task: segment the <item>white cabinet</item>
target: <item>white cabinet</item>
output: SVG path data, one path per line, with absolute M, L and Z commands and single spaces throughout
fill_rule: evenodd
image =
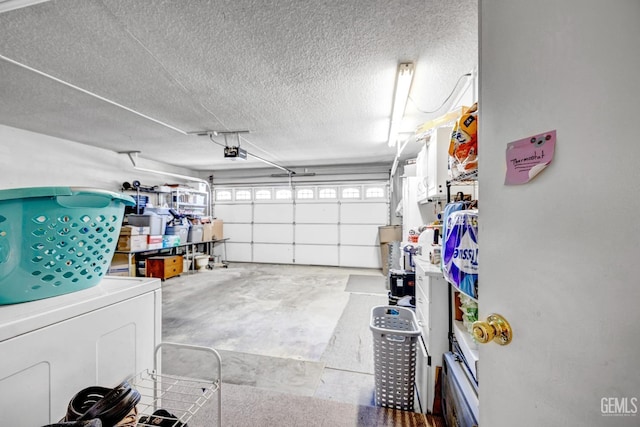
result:
M 453 127 L 440 127 L 435 129 L 427 142 L 418 155 L 416 161 L 417 165 L 416 169 L 418 177 L 422 178 L 419 187 L 419 195 L 418 200 L 421 202 L 426 202 L 430 199 L 438 198 L 442 199 L 446 198 L 446 183 L 448 179 L 448 151 Z
M 113 277 L 107 277 L 97 286 L 73 293 L 37 301 L 0 307 L 0 409 L 2 425 L 21 426 L 40 426 L 59 421 L 64 415 L 70 399 L 80 390 L 95 385 L 114 387 L 124 379 L 146 368 L 153 368 L 154 349 L 161 339 L 161 307 L 160 280 Z
M 416 314 L 422 333 L 422 340 L 428 357 L 420 357 L 420 348 L 418 352 L 416 383 L 419 397 L 424 411 L 432 412 L 435 392 L 435 384 L 437 377 L 437 368 L 443 366 L 443 354 L 449 350 L 448 338 L 449 322 L 448 318 L 449 314 L 448 285 L 438 267 L 429 263 L 416 260 Z
M 428 183 L 426 177 L 418 177 L 416 187 L 416 198 L 419 203 L 424 203 L 429 201 Z

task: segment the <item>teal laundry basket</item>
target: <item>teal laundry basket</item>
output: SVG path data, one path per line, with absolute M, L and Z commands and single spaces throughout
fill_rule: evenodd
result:
M 123 194 L 98 189 L 63 187 L 37 187 L 0 190 L 0 304 L 10 304 L 37 300 L 73 292 L 97 285 L 108 270 L 116 247 L 124 213 L 124 207 L 135 205 L 133 198 Z

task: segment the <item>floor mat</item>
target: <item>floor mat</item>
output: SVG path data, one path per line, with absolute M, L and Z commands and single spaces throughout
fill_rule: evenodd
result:
M 375 379 L 373 374 L 355 372 L 325 368 L 322 375 L 319 386 L 313 396 L 319 398 L 367 406 L 375 406 Z
M 386 277 L 382 276 L 366 275 L 360 275 L 350 274 L 345 289 L 346 292 L 357 293 L 382 294 L 386 296 L 388 292 L 387 287 L 387 282 Z
M 375 306 L 388 304 L 388 297 L 384 295 L 375 295 L 352 293 L 342 314 L 326 349 L 321 358 L 326 364 L 327 368 L 356 372 L 374 374 L 373 353 L 373 336 L 369 327 L 370 323 L 371 309 Z
M 305 396 L 313 396 L 323 374 L 324 363 L 287 358 L 275 357 L 231 351 L 217 350 L 222 360 L 222 382 L 240 385 L 244 385 Z M 209 380 L 216 377 L 209 354 L 203 354 L 170 349 L 163 349 L 162 356 L 162 373 L 177 375 L 184 377 L 205 379 Z
M 289 427 L 310 426 L 352 427 L 356 426 L 401 427 L 432 427 L 445 425 L 430 422 L 431 417 L 423 414 L 370 406 L 361 406 L 304 396 L 298 396 L 274 392 L 252 387 L 223 383 L 222 388 L 222 425 L 226 427 L 267 426 Z M 202 410 L 195 415 L 189 425 L 200 426 L 213 426 L 216 414 L 214 402 L 209 402 Z

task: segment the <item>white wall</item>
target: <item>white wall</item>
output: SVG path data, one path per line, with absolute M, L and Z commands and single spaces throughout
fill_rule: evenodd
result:
M 157 185 L 165 183 L 184 183 L 184 180 L 134 170 L 131 162 L 128 156 L 62 139 L 0 125 L 0 189 L 24 187 L 49 186 L 90 186 L 119 192 L 122 182 L 137 180 L 146 185 Z M 191 176 L 197 176 L 191 171 L 141 159 L 137 165 L 145 168 Z
M 602 397 L 640 398 L 640 370 L 637 363 L 640 352 L 640 287 L 638 278 L 640 249 L 640 181 L 638 177 L 639 142 L 637 113 L 640 96 L 640 2 L 636 0 L 491 1 L 481 0 L 480 19 L 480 212 L 481 278 L 480 317 L 495 311 L 514 321 L 514 342 L 507 347 L 485 344 L 480 352 L 480 425 L 492 427 L 513 426 L 639 426 L 640 416 L 604 417 L 601 413 Z M 504 187 L 506 143 L 557 128 L 557 151 L 552 166 L 528 185 Z

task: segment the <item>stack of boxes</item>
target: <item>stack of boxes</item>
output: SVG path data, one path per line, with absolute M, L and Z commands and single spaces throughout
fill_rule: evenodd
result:
M 129 225 L 122 225 L 116 251 L 127 252 L 138 252 L 156 250 L 184 245 L 190 241 L 195 243 L 223 238 L 223 221 L 207 217 L 200 218 L 201 224 L 190 226 L 198 231 L 190 233 L 192 240 L 187 239 L 189 226 L 177 226 L 167 227 L 159 215 L 129 215 L 128 219 Z M 114 254 L 108 274 L 119 276 L 136 276 L 136 268 L 134 264 L 134 257 L 130 258 L 133 264 L 129 264 L 129 256 L 125 254 Z
M 147 250 L 151 248 L 162 248 L 162 240 L 160 240 L 160 246 L 158 247 L 157 240 L 157 236 L 150 235 L 150 227 L 146 226 L 141 226 L 123 225 L 121 230 L 117 245 L 117 251 L 130 252 L 135 252 Z M 112 276 L 136 276 L 135 258 L 131 258 L 132 264 L 129 264 L 129 257 L 125 254 L 114 254 L 108 274 Z
M 139 226 L 125 225 L 121 227 L 120 237 L 118 238 L 117 251 L 124 251 L 133 252 L 147 250 L 150 234 L 150 227 L 146 226 Z
M 127 255 L 121 254 L 114 254 L 111 263 L 110 267 L 107 274 L 110 276 L 122 276 L 129 277 L 127 276 L 135 277 L 135 264 L 129 264 L 129 260 Z
M 381 263 L 384 277 L 388 277 L 390 260 L 389 259 L 390 252 L 389 245 L 393 242 L 400 242 L 402 239 L 402 225 L 388 225 L 379 227 L 379 236 L 381 259 Z
M 208 217 L 201 218 L 201 223 L 203 227 L 203 231 L 202 240 L 205 241 L 218 240 L 223 239 L 223 221 L 219 219 L 212 219 Z

